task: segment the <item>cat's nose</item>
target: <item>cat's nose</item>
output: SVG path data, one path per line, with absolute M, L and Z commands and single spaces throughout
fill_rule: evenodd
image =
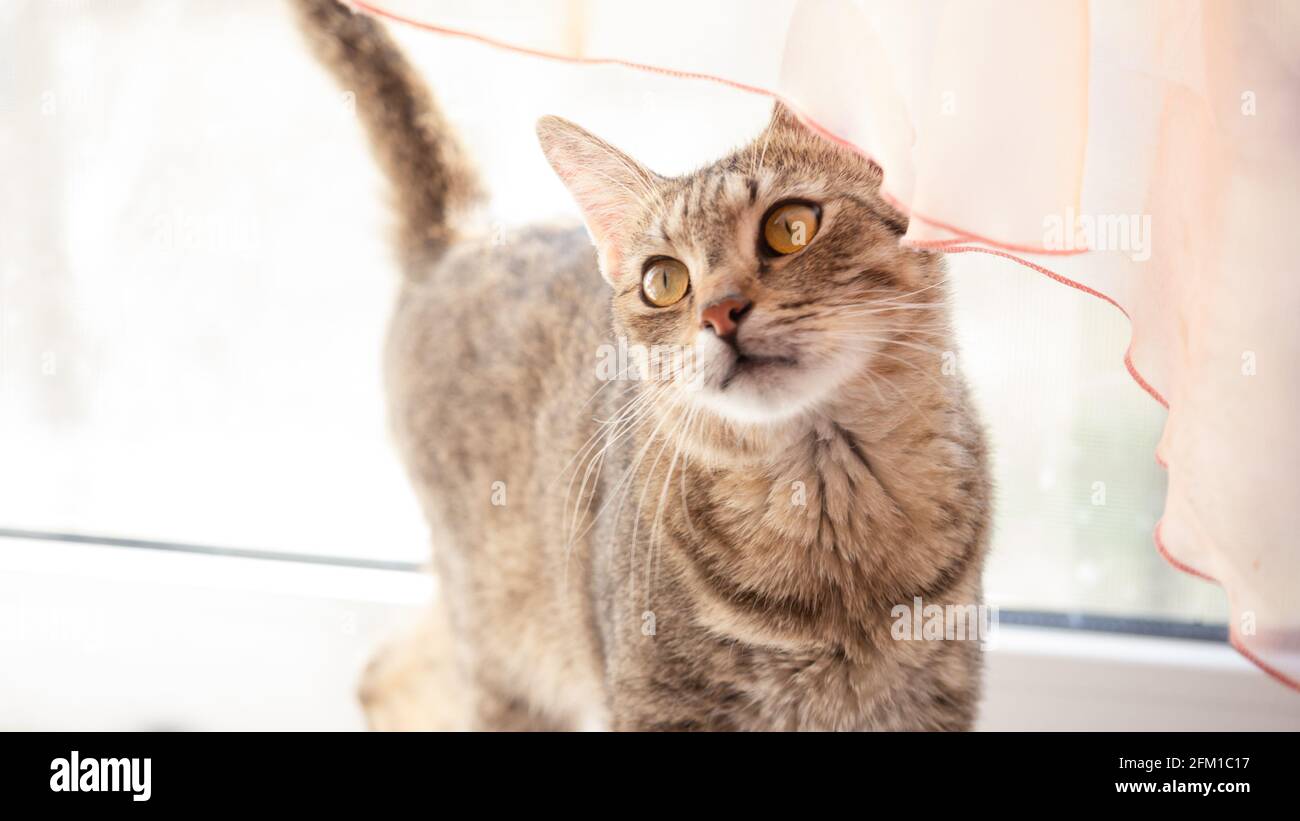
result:
M 752 307 L 752 301 L 737 295 L 732 295 L 716 300 L 703 309 L 701 327 L 711 326 L 716 334 L 721 338 L 728 339 L 735 335 L 739 323 Z

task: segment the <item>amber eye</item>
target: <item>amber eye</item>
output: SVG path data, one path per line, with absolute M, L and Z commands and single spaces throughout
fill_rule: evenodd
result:
M 779 255 L 789 255 L 801 250 L 813 239 L 819 229 L 819 210 L 817 206 L 801 202 L 789 202 L 779 204 L 770 210 L 764 220 L 763 231 L 763 238 L 769 251 Z
M 642 283 L 642 289 L 645 299 L 651 304 L 658 307 L 668 307 L 680 301 L 687 292 L 689 284 L 689 271 L 682 262 L 669 258 L 661 258 L 651 262 L 644 272 Z

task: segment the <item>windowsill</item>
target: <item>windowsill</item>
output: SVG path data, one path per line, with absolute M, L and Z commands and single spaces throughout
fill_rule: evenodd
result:
M 431 599 L 435 587 L 430 577 L 410 572 L 0 538 L 0 656 L 7 660 L 0 681 L 0 729 L 360 729 L 364 724 L 353 694 L 356 678 L 373 647 Z M 1272 681 L 1223 643 L 1004 625 L 989 648 L 981 730 L 1300 730 L 1300 697 Z

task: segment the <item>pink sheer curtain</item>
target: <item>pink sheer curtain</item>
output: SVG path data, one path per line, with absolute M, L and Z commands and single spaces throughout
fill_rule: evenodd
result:
M 1115 305 L 1133 322 L 1127 370 L 1170 413 L 1155 457 L 1170 474 L 1165 512 L 1153 536 L 1158 549 L 1177 568 L 1221 583 L 1228 593 L 1232 644 L 1266 671 L 1293 687 L 1300 687 L 1300 553 L 1292 542 L 1300 516 L 1293 475 L 1300 453 L 1292 419 L 1300 405 L 1300 278 L 1289 245 L 1300 168 L 1300 5 L 1286 2 L 1196 2 L 1192 0 L 932 0 L 902 3 L 873 0 L 762 0 L 744 5 L 744 13 L 769 21 L 763 42 L 733 42 L 722 32 L 691 27 L 690 2 L 656 3 L 634 11 L 585 0 L 503 8 L 500 4 L 427 5 L 382 1 L 354 5 L 393 20 L 542 56 L 681 74 L 783 99 L 812 127 L 876 160 L 885 171 L 885 193 L 913 218 L 905 241 L 954 253 L 995 253 Z

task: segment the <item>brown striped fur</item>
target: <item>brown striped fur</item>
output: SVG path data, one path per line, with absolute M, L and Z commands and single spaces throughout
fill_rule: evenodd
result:
M 894 605 L 977 603 L 988 536 L 990 489 L 982 434 L 960 377 L 941 366 L 955 350 L 948 324 L 943 267 L 939 256 L 899 246 L 907 221 L 880 199 L 878 167 L 810 133 L 779 105 L 770 125 L 752 144 L 684 178 L 662 178 L 567 122 L 547 117 L 538 127 L 544 150 L 579 202 L 597 248 L 580 229 L 534 229 L 506 245 L 454 241 L 404 286 L 389 334 L 388 377 L 391 416 L 400 450 L 434 533 L 434 553 L 445 616 L 380 655 L 368 674 L 363 696 L 375 726 L 457 726 L 410 702 L 467 703 L 462 725 L 485 729 L 966 729 L 972 724 L 979 693 L 980 651 L 973 641 L 895 641 L 890 630 Z M 597 368 L 601 347 L 622 338 L 632 345 L 682 345 L 700 355 L 699 372 L 658 381 L 603 380 Z M 822 209 L 821 230 L 800 253 L 773 259 L 758 248 L 759 224 L 768 206 L 791 197 L 816 202 Z M 430 184 L 440 162 L 399 159 L 442 150 L 445 132 L 385 128 L 371 123 L 377 141 L 418 139 L 404 149 L 379 149 L 396 184 L 464 192 L 469 183 Z M 735 292 L 753 301 L 736 340 L 740 350 L 780 361 L 747 371 L 699 320 L 705 303 Z M 638 283 L 646 258 L 670 255 L 689 265 L 692 290 L 675 306 L 655 309 L 642 299 Z M 450 201 L 408 196 L 410 236 L 446 237 Z M 344 79 L 384 68 L 364 63 L 366 54 L 394 55 L 381 30 L 367 23 L 366 36 L 384 44 L 324 52 L 350 62 Z M 428 101 L 403 67 L 401 83 L 362 83 L 374 93 Z M 430 658 L 435 633 L 448 649 Z M 319 0 L 299 0 L 311 10 L 333 5 Z

